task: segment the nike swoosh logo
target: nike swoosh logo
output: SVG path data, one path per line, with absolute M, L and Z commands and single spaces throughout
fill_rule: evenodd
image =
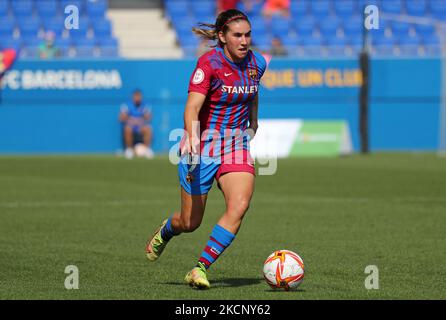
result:
M 224 73 L 224 74 L 226 77 L 232 74 L 233 73 Z

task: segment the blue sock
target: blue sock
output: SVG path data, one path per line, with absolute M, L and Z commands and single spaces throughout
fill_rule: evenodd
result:
M 210 239 L 207 244 L 202 253 L 197 266 L 207 269 L 211 266 L 229 245 L 231 244 L 235 237 L 235 235 L 230 232 L 217 224 L 214 228 L 211 234 Z
M 161 232 L 161 236 L 164 241 L 168 241 L 174 236 L 180 234 L 173 231 L 171 223 L 172 217 L 169 217 L 167 222 L 165 226 L 162 228 Z

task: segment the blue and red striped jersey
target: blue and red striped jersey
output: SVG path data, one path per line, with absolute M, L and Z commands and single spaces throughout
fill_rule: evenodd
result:
M 241 63 L 235 63 L 226 57 L 222 48 L 217 47 L 201 56 L 198 60 L 196 67 L 190 79 L 188 92 L 197 92 L 206 95 L 206 99 L 199 113 L 200 133 L 205 138 L 201 145 L 201 152 L 211 156 L 217 155 L 216 151 L 220 148 L 215 144 L 223 142 L 215 140 L 215 133 L 219 134 L 222 139 L 236 132 L 244 132 L 249 125 L 249 115 L 251 104 L 258 93 L 260 80 L 266 70 L 267 64 L 263 56 L 259 53 L 249 50 L 247 55 Z M 225 138 L 225 144 L 229 142 L 229 146 L 220 145 L 223 153 L 234 151 L 237 147 L 229 139 Z M 245 141 L 242 145 L 244 149 L 248 149 L 249 144 Z

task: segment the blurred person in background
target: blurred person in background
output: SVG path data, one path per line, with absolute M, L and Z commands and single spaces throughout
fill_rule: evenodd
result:
M 287 56 L 288 54 L 287 50 L 286 49 L 283 45 L 281 40 L 277 37 L 273 37 L 271 43 L 271 48 L 269 52 L 271 56 Z
M 136 155 L 148 158 L 153 158 L 154 154 L 151 147 L 152 141 L 152 128 L 149 122 L 152 118 L 151 108 L 144 103 L 141 90 L 137 89 L 133 92 L 131 101 L 122 105 L 119 117 L 119 119 L 123 124 L 123 129 L 124 141 L 126 149 L 124 154 L 127 159 L 131 159 Z M 142 143 L 145 148 L 140 152 L 141 148 L 136 148 L 139 143 L 135 144 L 137 136 L 142 137 Z
M 254 191 L 255 177 L 254 162 L 249 151 L 249 140 L 253 138 L 258 128 L 258 91 L 261 79 L 266 69 L 266 61 L 260 53 L 251 51 L 251 24 L 244 13 L 235 9 L 229 9 L 220 13 L 214 23 L 199 23 L 199 27 L 192 29 L 195 34 L 209 41 L 218 41 L 214 48 L 199 58 L 195 70 L 190 78 L 188 96 L 183 117 L 185 133 L 179 147 L 180 161 L 178 165 L 179 182 L 181 186 L 181 209 L 164 220 L 147 242 L 146 254 L 149 261 L 156 261 L 164 250 L 167 244 L 174 236 L 195 231 L 202 223 L 208 195 L 215 179 L 224 197 L 226 209 L 214 227 L 206 244 L 194 268 L 185 275 L 184 282 L 197 289 L 210 289 L 210 284 L 207 278 L 207 270 L 231 244 L 239 230 L 243 219 L 248 209 Z
M 284 17 L 289 17 L 290 15 L 289 9 L 290 7 L 290 0 L 266 0 L 263 7 L 262 12 L 263 16 L 268 19 L 272 18 L 271 17 L 276 15 Z
M 54 43 L 55 39 L 55 33 L 51 31 L 48 31 L 45 35 L 43 43 L 41 43 L 38 49 L 38 57 L 41 59 L 51 59 L 56 58 L 61 56 L 61 52 L 60 52 L 59 48 L 56 47 Z

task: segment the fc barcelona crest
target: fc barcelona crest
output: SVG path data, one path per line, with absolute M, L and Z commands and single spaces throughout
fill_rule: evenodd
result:
M 255 69 L 251 69 L 251 67 L 248 71 L 250 79 L 255 80 L 257 79 L 257 70 Z

